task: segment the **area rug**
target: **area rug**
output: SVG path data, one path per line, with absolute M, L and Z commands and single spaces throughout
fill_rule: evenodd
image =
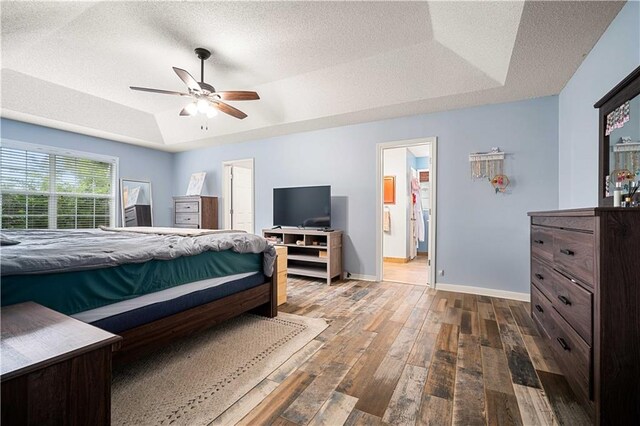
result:
M 325 320 L 281 313 L 274 319 L 248 314 L 230 320 L 209 330 L 179 341 L 145 358 L 114 370 L 112 386 L 112 425 L 184 425 L 207 425 L 325 329 L 327 325 Z

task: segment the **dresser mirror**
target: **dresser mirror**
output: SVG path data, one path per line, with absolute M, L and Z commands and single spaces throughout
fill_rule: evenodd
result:
M 600 206 L 613 206 L 613 193 L 618 183 L 621 188 L 623 194 L 628 194 L 630 187 L 637 185 L 640 180 L 640 67 L 638 67 L 599 101 L 594 106 L 599 109 L 599 177 L 598 190 Z M 635 195 L 636 201 L 640 196 L 640 190 Z
M 145 226 L 153 226 L 152 199 L 151 183 L 148 181 L 135 180 L 122 178 L 120 182 L 121 206 L 121 210 L 122 226 L 126 227 Z

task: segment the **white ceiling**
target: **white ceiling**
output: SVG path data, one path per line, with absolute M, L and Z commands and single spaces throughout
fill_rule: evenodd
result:
M 509 1 L 443 2 L 1 2 L 2 45 L 2 116 L 97 136 L 172 151 L 394 117 L 558 94 L 625 2 L 523 2 Z M 187 102 L 184 98 L 130 91 L 129 85 L 184 91 L 184 86 L 170 67 L 184 68 L 199 79 L 199 63 L 192 50 L 199 46 L 213 50 L 213 57 L 205 64 L 205 80 L 220 90 L 255 90 L 262 96 L 260 101 L 229 102 L 250 115 L 243 121 L 221 114 L 212 119 L 177 116 Z
M 429 152 L 430 150 L 428 145 L 426 144 L 422 144 L 420 145 L 416 145 L 408 147 L 408 150 L 416 157 L 427 157 L 429 156 Z

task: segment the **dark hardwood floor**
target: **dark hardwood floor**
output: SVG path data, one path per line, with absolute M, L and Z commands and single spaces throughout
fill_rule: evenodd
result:
M 590 424 L 554 361 L 549 348 L 537 331 L 530 317 L 528 303 L 502 299 L 432 290 L 425 287 L 385 282 L 346 281 L 328 287 L 324 281 L 290 279 L 287 304 L 281 306 L 281 311 L 326 319 L 330 326 L 297 354 L 219 417 L 213 424 L 336 425 L 412 425 L 416 424 L 449 425 L 519 425 L 554 424 L 577 425 Z

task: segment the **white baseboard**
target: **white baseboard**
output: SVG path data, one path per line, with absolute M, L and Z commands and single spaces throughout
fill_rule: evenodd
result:
M 530 293 L 524 293 L 495 289 L 462 285 L 442 283 L 436 283 L 435 289 L 439 290 L 480 295 L 494 297 L 510 299 L 528 302 L 530 302 Z
M 375 276 L 371 275 L 353 274 L 353 272 L 349 278 L 347 278 L 345 273 L 345 279 L 355 280 L 368 281 L 377 281 Z

